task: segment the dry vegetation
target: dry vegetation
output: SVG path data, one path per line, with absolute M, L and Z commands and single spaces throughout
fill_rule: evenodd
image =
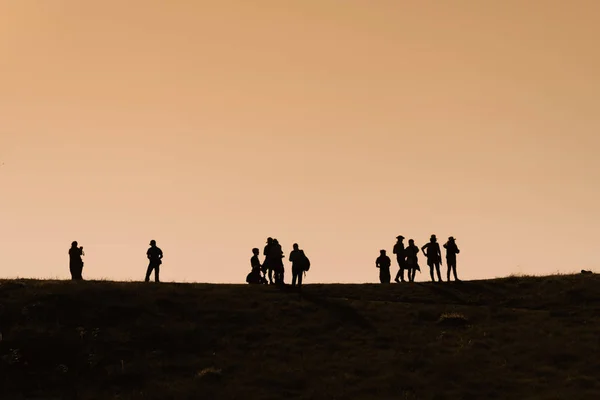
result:
M 188 284 L 149 284 L 104 282 L 0 281 L 0 399 L 26 399 L 418 399 L 600 399 L 600 328 L 600 279 L 596 276 L 579 276 L 521 277 L 459 283 L 386 285 L 307 285 L 301 294 L 268 286 Z

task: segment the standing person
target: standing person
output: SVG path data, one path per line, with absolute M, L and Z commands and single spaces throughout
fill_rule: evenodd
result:
M 399 268 L 399 270 L 396 275 L 395 280 L 396 283 L 405 282 L 404 276 L 405 266 L 406 266 L 405 257 L 406 257 L 405 253 L 404 242 L 403 244 L 404 237 L 401 235 L 397 237 L 397 242 L 393 248 L 393 253 L 396 254 L 397 261 Z M 409 273 L 410 275 L 410 270 Z M 400 277 L 400 282 L 399 280 Z
M 82 280 L 82 270 L 84 264 L 82 258 L 85 254 L 84 255 L 83 247 L 78 247 L 78 242 L 73 240 L 71 247 L 68 252 L 70 261 L 69 263 L 69 267 L 72 279 L 73 280 Z
M 271 259 L 270 260 L 271 254 L 271 247 L 273 243 L 273 238 L 269 237 L 268 236 L 267 241 L 267 242 L 264 248 L 263 253 L 265 257 L 263 264 L 263 271 L 266 273 L 268 270 L 268 275 L 269 283 L 273 285 L 273 271 Z
M 417 270 L 420 271 L 420 268 L 418 264 L 418 258 L 419 248 L 414 244 L 414 240 L 410 238 L 408 247 L 405 249 L 406 259 L 406 267 L 408 271 L 408 278 L 410 282 L 414 282 L 415 275 Z
M 301 287 L 302 283 L 302 275 L 308 268 L 308 264 L 309 262 L 303 250 L 299 249 L 298 243 L 293 244 L 293 249 L 289 256 L 289 260 L 292 264 L 292 275 L 293 273 L 292 281 L 292 286 L 296 286 L 296 281 L 298 282 L 298 286 Z
M 447 278 L 450 282 L 450 275 L 452 270 L 454 277 L 455 281 L 461 281 L 457 278 L 456 265 L 456 255 L 460 253 L 460 251 L 457 246 L 455 242 L 455 237 L 450 236 L 447 242 L 442 246 L 446 249 L 447 271 Z
M 434 272 L 434 267 L 437 273 L 439 283 L 442 281 L 441 276 L 440 270 L 440 266 L 442 263 L 441 252 L 440 247 L 435 234 L 432 234 L 430 238 L 430 242 L 426 243 L 421 249 L 423 253 L 427 258 L 427 263 L 430 269 L 431 280 L 435 283 Z
M 282 248 L 277 239 L 273 239 L 273 241 L 269 251 L 269 265 L 272 269 L 275 275 L 274 278 L 275 284 L 284 284 L 284 267 L 283 262 L 284 254 Z
M 379 275 L 380 277 L 380 282 L 383 284 L 389 284 L 391 279 L 390 270 L 391 264 L 391 260 L 386 254 L 386 250 L 380 250 L 380 256 L 376 260 L 376 266 L 380 271 Z
M 155 275 L 155 282 L 160 282 L 159 279 L 160 266 L 162 263 L 163 253 L 161 249 L 156 246 L 156 241 L 151 239 L 150 244 L 151 247 L 147 250 L 147 258 L 149 259 L 149 263 L 145 278 L 145 282 L 149 282 L 150 276 L 153 270 Z

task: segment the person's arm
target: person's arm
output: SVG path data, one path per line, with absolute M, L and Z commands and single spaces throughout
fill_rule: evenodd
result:
M 428 246 L 428 244 L 426 244 L 422 246 L 421 249 L 421 250 L 426 257 L 427 255 L 427 254 L 426 250 Z
M 163 254 L 162 250 L 159 249 L 159 259 L 162 259 L 163 258 Z
M 147 258 L 150 259 L 151 258 L 150 253 L 150 249 L 148 249 L 147 252 Z
M 294 252 L 293 250 L 290 254 L 289 258 L 289 262 L 293 262 L 293 258 Z
M 456 254 L 459 254 L 460 252 L 460 251 L 456 245 L 455 246 Z

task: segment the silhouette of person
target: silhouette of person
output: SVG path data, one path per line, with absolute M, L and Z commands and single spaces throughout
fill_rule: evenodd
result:
M 386 254 L 386 250 L 380 250 L 380 256 L 376 260 L 376 267 L 380 270 L 379 274 L 381 284 L 389 284 L 391 280 L 390 270 L 391 264 L 391 260 Z
M 261 273 L 261 265 L 258 257 L 259 255 L 259 248 L 252 248 L 253 255 L 250 260 L 251 266 L 251 272 L 247 276 L 246 281 L 250 284 L 259 284 L 268 283 L 264 277 Z
M 273 239 L 272 243 L 269 250 L 269 265 L 272 269 L 274 273 L 274 278 L 275 284 L 284 284 L 284 267 L 283 262 L 284 254 L 282 248 L 277 239 Z
M 269 237 L 263 251 L 263 255 L 265 256 L 265 259 L 263 263 L 263 271 L 268 271 L 268 275 L 269 283 L 273 285 L 273 270 L 271 261 L 270 256 L 271 258 L 271 247 L 273 243 L 273 238 Z
M 160 266 L 162 263 L 163 253 L 161 249 L 156 246 L 156 241 L 151 239 L 150 244 L 151 247 L 147 250 L 147 258 L 149 259 L 149 263 L 145 278 L 145 282 L 149 282 L 150 276 L 153 270 L 155 277 L 155 282 L 160 282 L 159 277 L 160 270 Z
M 405 258 L 406 257 L 405 253 L 404 242 L 403 244 L 404 237 L 401 235 L 397 237 L 397 242 L 393 248 L 393 253 L 396 254 L 397 262 L 399 267 L 399 271 L 398 271 L 394 280 L 398 283 L 405 281 L 404 277 L 404 273 L 406 265 Z M 400 277 L 400 282 L 399 280 Z
M 450 281 L 450 275 L 452 270 L 454 277 L 455 281 L 461 281 L 457 277 L 456 266 L 457 260 L 456 262 L 456 257 L 460 252 L 455 242 L 455 237 L 450 236 L 447 242 L 442 246 L 446 249 L 447 271 L 447 280 Z
M 293 244 L 293 249 L 289 256 L 289 260 L 292 264 L 292 286 L 296 286 L 297 281 L 299 288 L 302 284 L 302 280 L 304 271 L 306 270 L 307 258 L 303 250 L 299 249 L 298 243 Z
M 434 267 L 437 273 L 439 283 L 443 280 L 441 279 L 440 266 L 442 262 L 440 247 L 435 234 L 432 234 L 430 238 L 430 242 L 426 243 L 421 249 L 423 253 L 427 258 L 427 263 L 430 269 L 431 280 L 435 283 L 434 272 Z
M 414 240 L 410 238 L 409 243 L 405 250 L 406 258 L 406 267 L 408 271 L 408 278 L 410 282 L 414 282 L 415 275 L 417 270 L 420 271 L 420 268 L 418 264 L 418 258 L 419 248 L 414 244 Z
M 68 252 L 70 261 L 69 264 L 70 273 L 71 273 L 72 280 L 82 280 L 82 271 L 84 263 L 83 264 L 82 256 L 84 256 L 83 246 L 78 247 L 78 241 L 73 241 L 70 248 Z

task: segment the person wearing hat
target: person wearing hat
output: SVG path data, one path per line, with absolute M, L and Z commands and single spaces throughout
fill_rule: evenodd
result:
M 403 242 L 404 238 L 401 234 L 395 238 L 397 238 L 397 242 L 393 248 L 393 253 L 396 254 L 397 261 L 399 268 L 395 278 L 395 283 L 405 282 L 404 275 L 405 268 L 406 264 L 405 259 L 406 261 L 405 248 Z M 409 273 L 410 275 L 410 270 Z
M 391 279 L 390 270 L 391 262 L 390 258 L 386 254 L 386 250 L 380 250 L 380 256 L 376 260 L 376 266 L 380 271 L 379 275 L 381 284 L 389 284 Z
M 447 278 L 450 282 L 450 275 L 452 270 L 454 277 L 455 281 L 461 281 L 457 278 L 456 265 L 456 255 L 460 253 L 460 251 L 457 246 L 455 242 L 455 237 L 450 236 L 447 242 L 442 246 L 446 249 L 447 269 Z
M 147 251 L 147 258 L 149 259 L 149 263 L 145 278 L 145 282 L 149 282 L 150 276 L 153 270 L 155 275 L 155 282 L 159 283 L 159 278 L 160 266 L 162 263 L 163 253 L 161 249 L 156 246 L 156 241 L 151 239 L 150 243 L 150 247 Z
M 430 269 L 431 280 L 435 283 L 434 272 L 434 266 L 437 273 L 438 281 L 441 282 L 440 264 L 442 264 L 441 253 L 440 247 L 435 234 L 432 234 L 429 242 L 424 245 L 421 249 L 423 253 L 427 258 L 427 263 Z

